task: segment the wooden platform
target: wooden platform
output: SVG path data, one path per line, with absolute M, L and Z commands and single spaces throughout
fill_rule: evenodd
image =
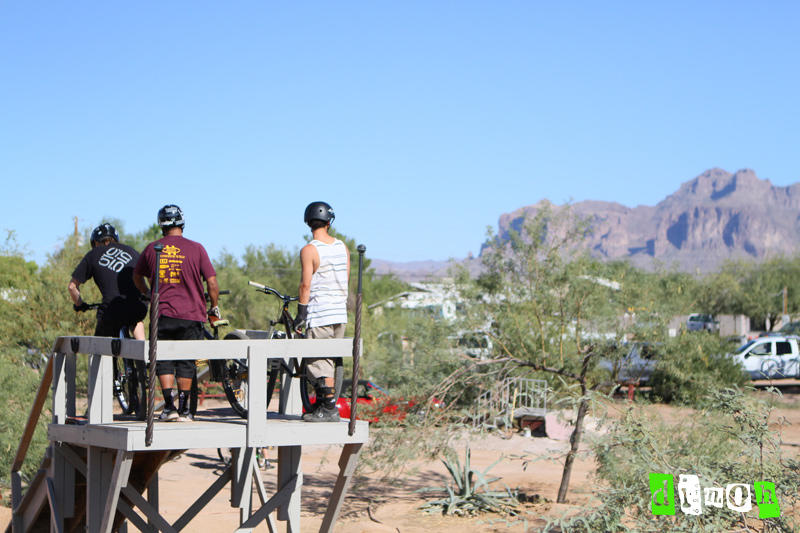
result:
M 196 418 L 194 422 L 157 422 L 154 431 L 153 443 L 149 447 L 145 445 L 145 422 L 119 421 L 101 424 L 74 425 L 66 424 L 50 424 L 48 428 L 48 440 L 83 446 L 95 446 L 119 450 L 132 451 L 216 448 L 240 448 L 247 440 L 247 421 L 238 417 L 219 417 L 211 415 Z M 266 427 L 266 438 L 254 444 L 258 447 L 364 443 L 368 437 L 368 421 L 357 421 L 355 434 L 349 437 L 347 420 L 333 423 L 311 423 L 302 421 L 299 415 L 284 415 L 269 412 Z
M 246 359 L 248 366 L 247 402 L 250 415 L 246 420 L 225 412 L 201 412 L 193 422 L 154 422 L 152 444 L 145 445 L 146 423 L 113 416 L 112 356 L 148 362 L 148 348 L 143 341 L 82 336 L 57 339 L 12 470 L 14 512 L 11 526 L 14 532 L 37 530 L 45 517 L 51 531 L 60 532 L 75 527 L 94 533 L 124 530 L 127 521 L 143 531 L 177 532 L 184 528 L 220 490 L 230 483 L 232 506 L 240 508 L 240 522 L 230 529 L 243 533 L 265 522 L 272 533 L 278 530 L 276 520 L 285 522 L 287 532 L 300 532 L 300 502 L 303 479 L 301 459 L 302 445 L 342 445 L 338 474 L 320 530 L 332 531 L 356 467 L 361 448 L 370 435 L 367 421 L 356 421 L 352 436 L 348 430 L 348 420 L 332 423 L 303 422 L 298 378 L 285 373 L 280 387 L 279 412 L 267 412 L 266 388 L 269 359 L 280 358 L 292 369 L 296 360 L 317 357 L 351 357 L 353 339 L 262 339 L 207 341 L 158 341 L 157 360 L 206 359 Z M 166 457 L 187 449 L 230 448 L 234 459 L 220 477 L 210 479 L 210 486 L 176 522 L 169 524 L 158 512 L 158 469 Z M 48 427 L 49 448 L 35 485 L 23 497 L 19 470 L 49 387 L 52 391 L 52 422 Z M 274 445 L 278 451 L 278 489 L 272 497 L 267 496 L 255 460 L 255 449 Z M 88 355 L 88 424 L 74 425 L 76 412 L 76 370 L 81 353 Z M 253 506 L 251 484 L 255 486 L 262 506 Z M 148 468 L 133 466 L 147 462 Z

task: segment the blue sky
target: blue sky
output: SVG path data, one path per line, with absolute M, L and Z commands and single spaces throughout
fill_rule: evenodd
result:
M 307 202 L 323 198 L 336 208 L 338 229 L 366 244 L 369 256 L 391 260 L 447 259 L 477 252 L 487 228 L 503 213 L 547 198 L 557 203 L 590 199 L 652 205 L 707 168 L 750 168 L 779 186 L 800 181 L 798 80 L 800 4 L 789 2 L 264 2 L 5 2 L 0 9 L 0 176 L 5 200 L 0 211 L 0 230 L 13 229 L 33 259 L 41 262 L 71 232 L 73 215 L 87 228 L 110 216 L 122 219 L 130 232 L 146 228 L 164 203 L 178 203 L 187 215 L 187 236 L 205 244 L 213 258 L 224 249 L 239 254 L 247 244 L 301 245 L 305 231 L 301 215 Z

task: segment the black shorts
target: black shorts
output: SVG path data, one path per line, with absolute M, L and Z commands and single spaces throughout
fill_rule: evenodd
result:
M 159 316 L 158 327 L 158 340 L 203 340 L 203 323 L 195 321 L 187 320 L 164 316 Z M 194 377 L 195 369 L 195 361 L 191 360 L 175 360 L 177 361 L 165 360 L 156 360 L 156 375 L 174 374 L 179 378 L 190 378 Z
M 108 303 L 102 306 L 97 315 L 97 323 L 94 335 L 97 336 L 114 337 L 118 337 L 120 329 L 124 327 L 133 327 L 139 322 L 143 320 L 147 312 L 147 305 L 139 299 L 134 297 L 127 298 L 123 297 L 118 297 Z

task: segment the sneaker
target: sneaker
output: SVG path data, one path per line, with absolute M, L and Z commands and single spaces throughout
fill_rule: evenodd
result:
M 179 419 L 178 411 L 173 408 L 164 408 L 161 413 L 159 417 L 159 421 L 175 421 Z
M 321 405 L 314 409 L 311 413 L 305 413 L 302 417 L 304 421 L 311 422 L 336 422 L 340 421 L 340 418 L 338 410 L 336 406 L 328 407 Z
M 193 416 L 191 412 L 187 411 L 185 412 L 180 414 L 178 418 L 179 423 L 180 422 L 189 422 L 193 421 Z

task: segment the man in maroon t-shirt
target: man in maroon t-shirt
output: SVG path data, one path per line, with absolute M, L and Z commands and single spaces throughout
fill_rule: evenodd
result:
M 149 278 L 151 287 L 155 275 L 159 275 L 158 336 L 159 340 L 203 340 L 203 323 L 206 319 L 215 320 L 219 318 L 218 299 L 219 291 L 215 271 L 203 246 L 183 237 L 184 220 L 182 211 L 175 205 L 166 205 L 158 212 L 158 221 L 164 237 L 148 245 L 142 253 L 134 271 L 134 281 L 139 290 L 146 294 L 150 292 L 144 278 Z M 157 373 L 161 385 L 165 404 L 159 420 L 168 421 L 189 421 L 192 417 L 189 406 L 192 380 L 196 370 L 194 361 L 159 361 L 157 363 Z M 163 245 L 159 268 L 155 263 L 155 252 L 153 248 L 157 241 Z M 176 411 L 173 400 L 174 384 L 173 375 L 177 375 L 179 404 Z M 207 285 L 211 308 L 206 312 L 203 279 Z

